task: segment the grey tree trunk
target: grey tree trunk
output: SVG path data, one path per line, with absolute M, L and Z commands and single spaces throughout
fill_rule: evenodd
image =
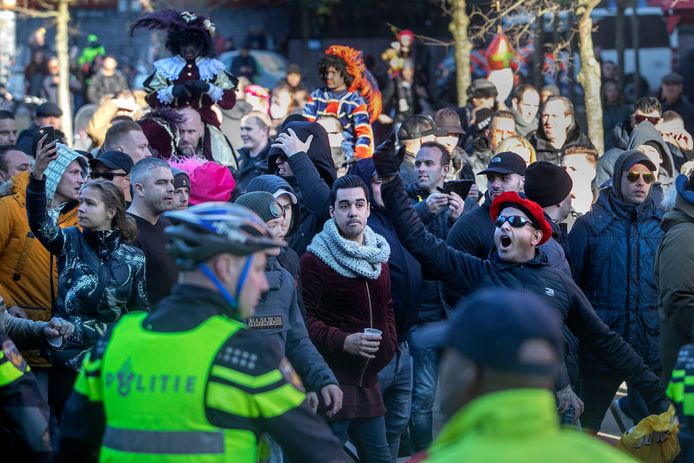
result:
M 465 106 L 467 102 L 467 89 L 471 84 L 470 55 L 472 48 L 469 38 L 469 33 L 470 19 L 466 11 L 466 0 L 450 0 L 452 8 L 452 20 L 449 26 L 449 30 L 453 37 L 455 44 L 456 77 L 457 101 L 459 107 Z
M 577 79 L 584 89 L 584 101 L 589 137 L 600 155 L 604 154 L 603 115 L 600 95 L 601 77 L 600 65 L 595 57 L 592 36 L 592 20 L 590 16 L 593 9 L 599 4 L 601 0 L 582 0 L 577 9 L 579 38 L 579 51 L 581 63 L 581 69 Z
M 72 102 L 70 87 L 70 68 L 68 28 L 70 19 L 68 0 L 57 0 L 56 23 L 56 35 L 55 39 L 56 53 L 60 65 L 59 74 L 60 81 L 58 87 L 58 103 L 63 113 L 63 117 L 62 130 L 65 134 L 69 145 L 72 145 L 73 133 Z

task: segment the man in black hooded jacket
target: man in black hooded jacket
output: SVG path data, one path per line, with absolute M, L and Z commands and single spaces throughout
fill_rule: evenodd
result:
M 302 121 L 292 121 L 285 124 L 271 148 L 268 160 L 268 170 L 284 178 L 292 187 L 296 193 L 300 209 L 300 221 L 299 228 L 290 241 L 290 247 L 300 256 L 304 253 L 314 236 L 322 230 L 324 224 L 329 218 L 329 195 L 331 186 L 338 176 L 332 159 L 328 135 L 324 128 L 318 123 Z
M 384 203 L 401 241 L 429 272 L 456 288 L 461 294 L 466 295 L 483 286 L 521 288 L 537 294 L 558 311 L 562 319 L 583 345 L 634 384 L 644 397 L 651 413 L 663 413 L 669 405 L 659 379 L 625 341 L 616 333 L 610 330 L 596 314 L 583 293 L 570 277 L 548 266 L 546 257 L 536 247 L 543 242 L 544 233 L 552 233 L 537 203 L 522 199 L 515 193 L 505 193 L 497 198 L 498 205 L 492 204 L 491 214 L 505 219 L 496 222 L 495 241 L 496 248 L 487 261 L 456 251 L 427 232 L 407 200 L 407 196 L 397 175 L 398 161 L 388 141 L 377 149 L 374 158 L 377 170 L 384 182 L 382 189 Z M 580 411 L 583 405 L 573 392 L 564 365 L 557 386 L 558 408 L 560 412 L 571 406 Z M 536 229 L 528 238 L 527 225 Z M 513 218 L 516 226 L 508 226 Z M 529 209 L 538 209 L 534 215 Z M 517 198 L 506 202 L 509 197 Z

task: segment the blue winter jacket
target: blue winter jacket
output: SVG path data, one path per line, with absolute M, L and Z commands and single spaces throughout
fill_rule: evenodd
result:
M 602 190 L 593 210 L 582 217 L 575 223 L 569 235 L 569 242 L 575 281 L 586 295 L 596 312 L 609 328 L 622 336 L 652 369 L 659 370 L 659 338 L 658 295 L 654 273 L 655 259 L 663 233 L 660 224 L 662 217 L 651 198 L 639 206 L 627 204 L 619 200 L 612 189 L 607 188 Z M 585 364 L 592 367 L 607 368 L 604 363 L 585 351 L 582 358 Z

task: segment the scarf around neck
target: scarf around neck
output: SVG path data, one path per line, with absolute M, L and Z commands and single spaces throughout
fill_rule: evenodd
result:
M 364 230 L 364 239 L 362 245 L 344 238 L 340 234 L 333 218 L 325 223 L 322 233 L 316 235 L 307 249 L 337 273 L 348 278 L 358 278 L 377 279 L 380 275 L 382 268 L 382 264 L 388 261 L 390 254 L 390 247 L 385 238 L 375 233 L 370 227 L 366 226 Z

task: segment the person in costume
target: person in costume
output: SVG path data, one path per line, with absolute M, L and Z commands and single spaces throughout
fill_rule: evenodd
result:
M 303 116 L 312 122 L 320 118 L 331 116 L 336 118 L 342 123 L 344 140 L 342 144 L 343 150 L 348 160 L 354 157 L 359 159 L 371 157 L 373 150 L 373 135 L 371 123 L 377 119 L 381 111 L 381 95 L 373 78 L 366 69 L 360 52 L 348 46 L 331 45 L 325 52 L 318 65 L 320 75 L 326 87 L 313 90 L 303 111 Z
M 388 65 L 388 74 L 389 78 L 394 79 L 399 75 L 405 64 L 405 60 L 409 58 L 413 63 L 414 61 L 413 57 L 414 33 L 410 29 L 400 30 L 396 35 L 396 41 L 390 43 L 390 47 L 384 51 L 381 55 L 382 60 Z
M 159 108 L 149 112 L 137 121 L 146 137 L 149 143 L 149 148 L 153 156 L 167 160 L 177 154 L 177 148 L 180 141 L 180 137 L 179 124 L 183 123 L 184 117 L 176 111 L 169 108 Z
M 152 108 L 166 106 L 177 108 L 190 106 L 199 112 L 204 123 L 219 130 L 220 120 L 212 108 L 215 103 L 224 109 L 232 109 L 236 100 L 234 89 L 238 80 L 226 71 L 223 63 L 210 57 L 214 54 L 213 38 L 215 27 L 209 18 L 187 11 L 162 10 L 150 13 L 137 20 L 131 28 L 131 34 L 138 29 L 168 30 L 166 46 L 173 56 L 159 60 L 154 63 L 155 72 L 146 79 L 144 86 L 148 93 L 146 100 Z

